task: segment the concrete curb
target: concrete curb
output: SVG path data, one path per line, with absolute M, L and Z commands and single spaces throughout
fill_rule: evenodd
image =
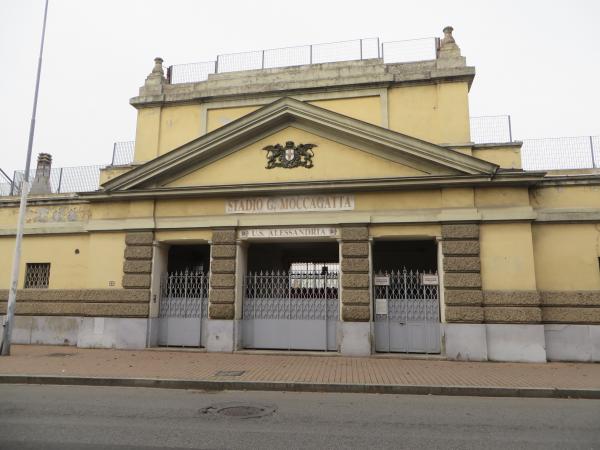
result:
M 316 383 L 232 381 L 163 379 L 139 378 L 67 377 L 38 375 L 0 375 L 0 384 L 29 384 L 95 386 L 159 388 L 168 389 L 188 389 L 214 391 L 231 390 L 310 392 L 396 394 L 460 396 L 506 397 L 535 398 L 561 398 L 600 399 L 600 389 L 525 388 L 513 387 L 450 386 L 421 385 L 327 384 Z

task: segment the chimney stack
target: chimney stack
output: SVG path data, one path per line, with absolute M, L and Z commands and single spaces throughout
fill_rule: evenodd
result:
M 51 185 L 50 181 L 52 160 L 52 156 L 47 153 L 40 153 L 38 156 L 36 171 L 34 180 L 33 180 L 30 192 L 32 194 L 48 194 L 52 193 Z

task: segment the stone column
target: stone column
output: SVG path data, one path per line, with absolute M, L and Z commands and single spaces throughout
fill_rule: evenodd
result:
M 480 270 L 481 266 L 480 261 L 479 224 L 447 224 L 442 226 L 443 282 L 445 309 L 445 322 L 444 329 L 446 354 L 449 359 L 474 360 L 487 360 L 487 353 L 486 330 L 483 324 L 484 315 L 482 306 L 483 296 Z
M 236 229 L 214 229 L 211 245 L 211 255 L 209 301 L 209 312 L 207 344 L 207 351 L 216 352 L 230 352 L 235 349 L 234 322 L 235 317 L 236 257 Z
M 341 314 L 340 353 L 350 355 L 369 355 L 371 351 L 371 327 L 370 323 L 371 317 L 370 292 L 371 285 L 370 274 L 370 249 L 369 234 L 367 226 L 341 226 L 341 249 L 340 253 L 341 281 Z

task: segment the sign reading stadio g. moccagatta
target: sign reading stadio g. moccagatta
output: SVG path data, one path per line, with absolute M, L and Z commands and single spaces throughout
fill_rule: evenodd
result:
M 225 209 L 227 214 L 261 214 L 291 212 L 328 211 L 333 211 L 354 210 L 355 204 L 353 195 L 343 194 L 333 194 L 329 195 L 304 195 L 286 196 L 256 197 L 236 198 L 226 201 Z

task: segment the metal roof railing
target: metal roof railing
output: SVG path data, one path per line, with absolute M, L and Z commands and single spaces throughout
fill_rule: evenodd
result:
M 379 38 L 366 38 L 353 40 L 253 51 L 218 55 L 215 61 L 170 65 L 167 70 L 167 78 L 169 83 L 174 84 L 206 81 L 211 74 L 250 70 L 289 67 L 302 65 L 383 58 L 385 63 L 401 63 L 436 59 L 436 52 L 439 45 L 439 38 L 428 38 L 389 42 L 381 44 Z
M 494 143 L 507 143 L 513 141 L 511 122 L 511 119 L 509 115 L 499 115 L 495 116 L 478 116 L 470 118 L 470 127 L 471 141 L 477 144 Z
M 115 166 L 122 165 L 127 165 L 133 163 L 135 145 L 135 141 L 121 141 L 113 143 L 113 153 L 111 165 Z
M 105 165 L 92 165 L 88 166 L 83 166 L 56 168 L 50 169 L 49 181 L 50 187 L 50 193 L 55 194 L 63 193 L 86 192 L 95 191 L 99 189 L 100 170 Z M 14 172 L 12 187 L 11 191 L 8 195 L 20 195 L 21 191 L 21 185 L 24 178 L 24 171 L 19 170 Z M 30 169 L 30 180 L 34 180 L 36 176 L 36 169 Z
M 571 137 L 536 139 L 526 139 L 522 141 L 521 154 L 522 166 L 524 170 L 552 170 L 593 169 L 600 168 L 600 136 Z M 50 190 L 53 194 L 95 191 L 99 189 L 100 172 L 104 165 L 91 165 L 74 167 L 52 168 L 49 177 Z M 476 143 L 493 143 L 500 144 L 512 142 L 509 116 L 471 117 L 472 141 Z M 12 179 L 0 168 L 0 196 L 13 196 L 20 195 L 20 187 L 24 177 L 24 171 L 15 171 Z M 115 142 L 113 149 L 113 166 L 126 165 L 133 163 L 134 151 L 134 141 Z M 32 168 L 29 179 L 34 180 L 36 175 L 36 170 Z
M 6 196 L 11 195 L 11 194 L 13 187 L 13 181 L 1 168 L 0 170 L 0 196 Z
M 581 136 L 577 137 L 568 137 L 533 139 L 529 139 L 523 140 L 523 144 L 521 150 L 522 167 L 526 170 L 559 170 L 600 168 L 600 136 Z

